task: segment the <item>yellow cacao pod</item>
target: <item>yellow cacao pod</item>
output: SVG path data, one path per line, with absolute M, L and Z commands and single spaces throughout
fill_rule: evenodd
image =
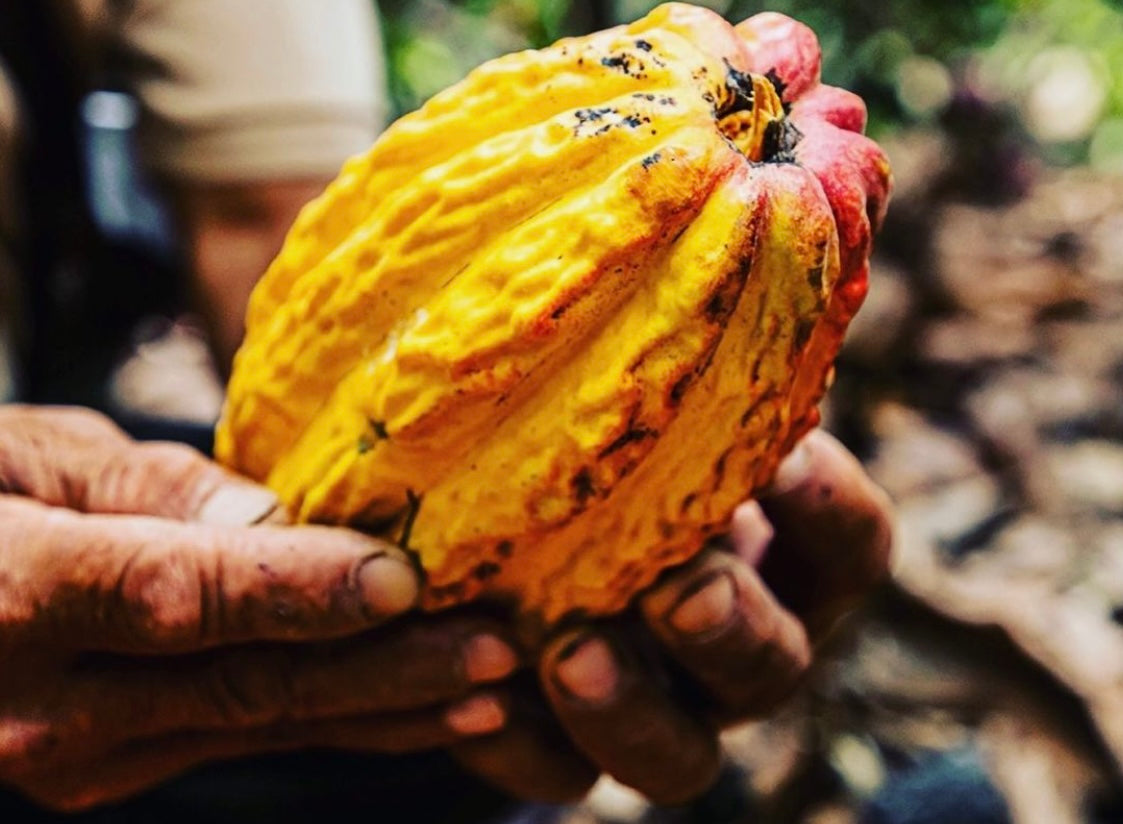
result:
M 877 146 L 861 135 L 866 113 L 856 96 L 819 84 L 819 46 L 809 29 L 777 14 L 760 15 L 734 27 L 710 10 L 669 3 L 633 24 L 494 60 L 397 122 L 304 210 L 253 296 L 215 445 L 222 462 L 274 488 L 299 521 L 353 525 L 385 536 L 415 552 L 427 576 L 423 605 L 434 609 L 484 596 L 511 600 L 528 619 L 548 624 L 573 611 L 599 615 L 621 609 L 663 569 L 697 553 L 708 537 L 725 529 L 735 506 L 768 482 L 785 451 L 812 425 L 846 324 L 864 296 L 871 233 L 882 217 L 889 191 L 889 167 Z

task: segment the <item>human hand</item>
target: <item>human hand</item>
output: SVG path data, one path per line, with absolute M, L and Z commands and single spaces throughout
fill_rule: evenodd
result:
M 792 693 L 808 669 L 814 644 L 887 573 L 890 548 L 889 502 L 850 454 L 828 434 L 812 432 L 784 463 L 771 489 L 735 514 L 729 551 L 707 550 L 690 564 L 669 573 L 640 599 L 633 617 L 570 628 L 550 641 L 539 661 L 539 681 L 553 718 L 531 700 L 512 708 L 507 726 L 501 732 L 457 745 L 453 751 L 464 765 L 517 795 L 538 800 L 563 801 L 581 796 L 603 771 L 660 803 L 683 803 L 704 791 L 716 777 L 720 766 L 719 728 L 734 722 L 763 715 Z
M 369 631 L 413 606 L 419 586 L 413 568 L 398 549 L 346 530 L 270 526 L 281 515 L 270 492 L 228 474 L 185 446 L 133 443 L 103 417 L 79 410 L 0 406 L 0 673 L 0 781 L 53 808 L 76 809 L 129 795 L 199 763 L 228 757 L 313 746 L 392 752 L 443 746 L 495 729 L 505 720 L 498 688 L 482 686 L 506 677 L 518 663 L 499 626 L 469 615 L 429 617 Z

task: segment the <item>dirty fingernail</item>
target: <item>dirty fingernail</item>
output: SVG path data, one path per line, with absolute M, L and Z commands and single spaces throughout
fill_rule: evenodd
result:
M 482 634 L 469 639 L 465 649 L 465 670 L 468 680 L 473 683 L 479 683 L 500 680 L 514 671 L 518 664 L 517 656 L 511 647 L 493 634 Z
M 602 703 L 613 697 L 619 684 L 619 669 L 613 651 L 605 640 L 593 637 L 585 637 L 577 640 L 561 653 L 556 669 L 556 677 L 562 687 L 574 697 L 592 704 Z
M 496 731 L 502 727 L 506 720 L 505 712 L 495 697 L 488 695 L 475 695 L 447 708 L 445 715 L 445 720 L 449 727 L 460 734 L 469 735 L 477 735 Z
M 369 610 L 379 616 L 395 615 L 407 610 L 415 604 L 419 593 L 419 585 L 416 573 L 412 567 L 403 560 L 387 555 L 377 555 L 364 562 L 358 571 L 357 582 L 364 602 Z
M 688 592 L 671 612 L 668 619 L 675 630 L 684 635 L 691 636 L 701 635 L 721 628 L 727 625 L 735 613 L 737 597 L 736 588 L 730 574 L 722 573 L 701 584 L 699 588 Z
M 220 526 L 243 526 L 257 524 L 269 518 L 281 508 L 278 498 L 268 489 L 244 483 L 225 483 L 213 492 L 199 510 L 197 518 L 199 522 Z

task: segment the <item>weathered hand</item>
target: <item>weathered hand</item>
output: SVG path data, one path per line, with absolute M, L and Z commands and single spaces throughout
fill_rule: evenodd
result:
M 756 503 L 744 504 L 735 517 L 730 551 L 711 550 L 669 574 L 640 599 L 634 618 L 572 628 L 551 640 L 539 663 L 540 684 L 557 722 L 532 708 L 514 709 L 507 727 L 497 734 L 458 745 L 454 750 L 464 763 L 514 793 L 538 799 L 563 800 L 580 795 L 604 771 L 661 803 L 681 803 L 704 791 L 717 775 L 721 756 L 716 732 L 724 725 L 766 713 L 794 690 L 808 667 L 814 643 L 884 575 L 888 567 L 890 536 L 888 500 L 845 449 L 824 432 L 813 432 L 785 462 L 771 490 Z
M 413 606 L 419 584 L 410 563 L 393 547 L 345 530 L 267 525 L 279 515 L 269 492 L 230 475 L 184 446 L 133 443 L 103 418 L 84 411 L 0 406 L 0 752 L 0 780 L 49 806 L 74 809 L 128 795 L 200 762 L 252 753 L 317 746 L 389 752 L 447 745 L 503 724 L 505 699 L 494 684 L 518 665 L 498 626 L 472 616 L 444 616 L 372 629 Z

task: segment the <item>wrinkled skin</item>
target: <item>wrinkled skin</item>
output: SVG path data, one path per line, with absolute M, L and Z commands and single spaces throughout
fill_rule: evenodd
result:
M 392 546 L 346 530 L 274 525 L 278 509 L 270 492 L 229 475 L 184 446 L 133 443 L 106 421 L 86 411 L 0 406 L 0 688 L 0 781 L 51 807 L 77 810 L 134 794 L 200 763 L 266 752 L 322 746 L 388 753 L 448 746 L 466 767 L 521 797 L 555 801 L 579 796 L 603 770 L 662 802 L 683 801 L 704 789 L 717 772 L 719 726 L 765 712 L 793 689 L 806 669 L 814 641 L 885 572 L 890 537 L 884 497 L 835 441 L 814 432 L 787 464 L 771 494 L 739 511 L 730 548 L 708 551 L 643 594 L 634 617 L 568 629 L 550 641 L 535 661 L 508 643 L 506 625 L 468 610 L 408 617 L 420 589 L 412 568 Z M 707 695 L 704 707 L 672 695 Z

